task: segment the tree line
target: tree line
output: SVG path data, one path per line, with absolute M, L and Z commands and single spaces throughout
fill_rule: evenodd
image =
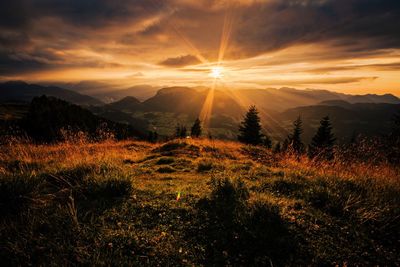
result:
M 299 116 L 293 123 L 292 130 L 287 136 L 283 142 L 278 142 L 273 149 L 276 153 L 284 152 L 294 154 L 298 156 L 307 153 L 309 157 L 315 159 L 332 160 L 335 155 L 334 151 L 335 147 L 336 139 L 333 133 L 333 128 L 329 116 L 326 116 L 321 119 L 319 126 L 309 145 L 307 147 L 303 142 L 301 136 L 303 132 L 301 116 Z M 272 143 L 270 137 L 262 131 L 259 114 L 255 106 L 251 106 L 242 121 L 239 127 L 239 131 L 238 140 L 243 143 L 251 145 L 262 145 L 272 149 Z M 385 152 L 388 162 L 395 163 L 400 162 L 400 113 L 393 117 L 392 131 L 384 137 L 384 142 L 381 141 L 381 149 Z
M 278 142 L 272 148 L 272 141 L 268 134 L 263 131 L 258 110 L 255 106 L 250 106 L 239 126 L 239 133 L 237 137 L 238 141 L 245 144 L 259 146 L 263 146 L 273 150 L 276 153 L 289 153 L 298 156 L 306 154 L 312 159 L 323 160 L 331 160 L 335 157 L 336 139 L 333 133 L 333 127 L 329 116 L 325 116 L 321 118 L 319 125 L 309 145 L 306 145 L 302 139 L 303 130 L 301 116 L 297 117 L 293 122 L 292 129 L 283 142 Z M 380 140 L 380 147 L 374 147 L 384 152 L 386 159 L 390 162 L 400 162 L 400 113 L 394 117 L 393 124 L 393 128 L 389 135 L 383 137 L 384 141 Z M 198 117 L 189 129 L 185 125 L 177 124 L 173 138 L 198 138 L 202 136 L 203 132 L 202 123 Z M 148 140 L 156 143 L 158 136 L 157 132 L 149 132 Z M 354 151 L 359 148 L 353 145 L 357 142 L 356 138 L 352 138 L 350 149 Z M 209 133 L 207 138 L 213 138 Z

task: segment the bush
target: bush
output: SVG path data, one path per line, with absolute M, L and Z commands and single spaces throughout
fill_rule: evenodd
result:
M 168 152 L 179 149 L 186 147 L 188 145 L 184 142 L 170 142 L 161 146 L 158 150 L 161 152 Z
M 210 197 L 213 202 L 218 205 L 226 205 L 239 204 L 244 205 L 244 203 L 249 197 L 249 191 L 244 182 L 240 179 L 232 180 L 228 178 L 223 179 L 212 179 L 211 182 L 212 191 Z
M 159 159 L 156 163 L 156 165 L 160 165 L 171 164 L 175 162 L 174 158 L 170 157 L 163 157 Z
M 296 241 L 290 235 L 285 223 L 280 214 L 279 206 L 266 202 L 254 202 L 249 208 L 248 215 L 244 223 L 246 230 L 244 235 L 245 245 L 252 248 L 243 253 L 248 253 L 247 257 L 253 258 L 256 265 L 269 265 L 271 260 L 278 265 L 282 264 L 289 259 L 291 254 L 295 248 Z
M 177 171 L 173 168 L 169 166 L 163 166 L 165 167 L 161 167 L 157 169 L 157 172 L 162 173 L 172 173 Z
M 70 169 L 65 169 L 60 171 L 53 175 L 46 175 L 46 181 L 50 183 L 54 187 L 61 189 L 62 188 L 71 188 L 75 187 L 76 188 L 85 184 L 85 178 L 90 174 L 94 174 L 96 166 L 90 165 L 80 165 Z
M 211 186 L 212 189 L 209 198 L 201 201 L 204 213 L 202 213 L 204 217 L 199 220 L 202 224 L 203 233 L 206 252 L 207 264 L 216 265 L 245 265 L 270 265 L 271 262 L 283 266 L 289 260 L 295 246 L 296 242 L 289 234 L 285 223 L 281 217 L 278 206 L 267 203 L 258 202 L 251 204 L 248 203 L 249 195 L 249 191 L 244 183 L 239 179 L 234 180 L 226 178 L 224 179 L 211 179 Z
M 96 199 L 99 198 L 114 198 L 129 197 L 133 190 L 132 181 L 128 178 L 118 178 L 114 177 L 116 178 L 112 178 L 104 180 L 94 180 L 90 181 L 85 191 L 85 195 Z
M 18 213 L 29 205 L 31 199 L 36 192 L 39 185 L 38 178 L 34 177 L 16 176 L 9 177 L 4 177 L 0 179 L 0 210 L 1 214 L 5 214 Z
M 212 162 L 210 161 L 202 161 L 198 163 L 197 171 L 200 172 L 206 172 L 212 170 L 214 166 Z

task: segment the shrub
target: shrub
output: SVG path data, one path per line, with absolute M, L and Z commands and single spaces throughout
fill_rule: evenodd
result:
M 292 250 L 297 242 L 290 236 L 285 223 L 280 214 L 278 206 L 267 203 L 258 202 L 251 204 L 248 203 L 249 195 L 249 191 L 244 183 L 239 179 L 234 180 L 226 178 L 224 179 L 211 179 L 211 186 L 212 189 L 209 198 L 204 202 L 208 205 L 201 206 L 206 211 L 200 221 L 207 224 L 200 227 L 204 230 L 203 235 L 206 248 L 206 253 L 207 263 L 213 265 L 242 265 L 244 262 L 247 265 L 268 265 L 272 262 L 279 265 L 285 265 L 286 261 L 290 259 L 289 255 L 293 255 Z
M 0 179 L 0 212 L 8 214 L 11 213 L 19 213 L 23 209 L 29 205 L 31 199 L 35 193 L 39 185 L 39 181 L 36 177 L 16 176 L 11 176 L 9 177 L 4 177 Z
M 161 165 L 170 164 L 175 162 L 174 158 L 170 157 L 163 157 L 159 159 L 156 163 L 157 165 Z
M 94 198 L 114 198 L 127 197 L 132 193 L 133 189 L 132 183 L 130 179 L 126 177 L 121 178 L 121 177 L 117 178 L 116 177 L 103 180 L 91 180 L 88 185 L 85 191 L 85 195 Z
M 245 202 L 249 199 L 249 191 L 244 182 L 240 179 L 232 180 L 228 178 L 224 179 L 212 179 L 211 182 L 212 191 L 210 195 L 210 199 L 213 206 L 216 212 L 220 213 L 220 215 L 226 215 L 229 217 L 237 215 L 236 212 L 241 212 L 240 210 L 245 206 Z
M 290 235 L 286 225 L 280 214 L 279 206 L 266 202 L 254 202 L 249 208 L 248 214 L 244 223 L 246 230 L 244 237 L 245 242 L 244 245 L 253 248 L 243 252 L 248 253 L 247 257 L 252 258 L 257 265 L 268 265 L 273 258 L 274 263 L 279 265 L 282 264 L 289 259 L 289 255 L 294 251 L 296 241 Z
M 186 147 L 188 145 L 184 142 L 178 142 L 174 141 L 176 142 L 170 142 L 163 145 L 158 149 L 161 152 L 168 152 L 179 149 Z
M 210 161 L 200 161 L 198 164 L 197 171 L 200 172 L 206 172 L 212 170 L 214 166 L 212 162 Z
M 95 173 L 96 166 L 92 165 L 80 165 L 70 169 L 65 169 L 60 171 L 53 175 L 46 175 L 46 181 L 50 183 L 53 187 L 60 188 L 67 188 L 78 187 L 84 185 L 85 181 L 84 181 L 87 176 L 91 174 Z
M 163 166 L 165 167 L 161 167 L 157 169 L 157 172 L 162 173 L 172 173 L 177 171 L 173 168 L 169 166 Z

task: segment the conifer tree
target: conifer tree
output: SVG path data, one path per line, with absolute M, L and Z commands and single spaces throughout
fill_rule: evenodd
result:
M 238 136 L 238 140 L 243 143 L 248 144 L 254 145 L 258 145 L 263 143 L 263 138 L 264 136 L 261 131 L 262 130 L 260 122 L 260 118 L 258 114 L 258 112 L 255 106 L 251 106 L 245 116 L 240 126 L 239 125 L 239 130 L 240 134 Z
M 275 146 L 273 151 L 275 152 L 273 153 L 280 153 L 282 150 L 281 142 L 278 142 Z
M 327 116 L 320 121 L 320 125 L 315 135 L 312 139 L 312 141 L 309 147 L 309 156 L 312 158 L 317 158 L 321 159 L 332 160 L 334 156 L 334 151 L 333 151 L 335 140 L 334 136 L 332 132 L 332 128 L 329 117 Z
M 155 131 L 149 131 L 148 134 L 147 139 L 148 141 L 153 143 L 157 142 L 158 138 L 158 133 Z
M 202 132 L 201 122 L 199 118 L 197 118 L 194 123 L 191 129 L 191 136 L 195 138 L 199 138 L 201 136 Z
M 300 115 L 293 123 L 293 130 L 291 134 L 289 134 L 287 138 L 284 143 L 285 143 L 285 149 L 286 151 L 289 147 L 297 154 L 302 154 L 304 151 L 304 145 L 301 139 L 301 134 L 303 133 L 301 116 L 300 118 Z
M 176 127 L 175 136 L 178 138 L 186 138 L 187 136 L 187 131 L 186 126 L 178 124 Z
M 398 164 L 400 161 L 400 112 L 399 112 L 393 117 L 392 122 L 392 128 L 390 133 L 387 139 L 387 146 L 386 151 L 389 162 Z
M 263 146 L 270 149 L 271 147 L 272 149 L 272 142 L 268 135 L 264 134 L 263 136 L 262 143 L 263 141 Z
M 289 148 L 289 141 L 287 137 L 283 142 L 281 148 L 281 152 L 287 152 Z

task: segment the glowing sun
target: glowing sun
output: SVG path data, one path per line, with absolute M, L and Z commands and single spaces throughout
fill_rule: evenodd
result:
M 215 79 L 219 79 L 223 77 L 223 68 L 221 67 L 212 67 L 210 71 L 210 76 Z

